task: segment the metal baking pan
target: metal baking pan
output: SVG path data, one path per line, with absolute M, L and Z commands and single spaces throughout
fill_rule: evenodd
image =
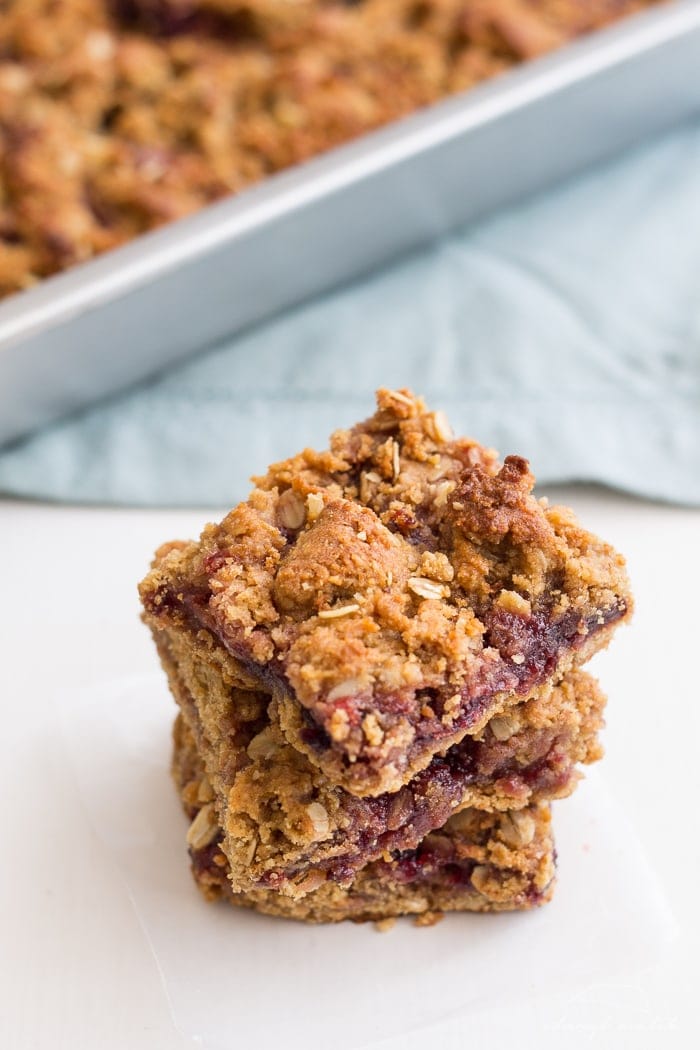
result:
M 608 156 L 700 111 L 700 2 L 677 0 L 633 17 L 293 169 L 271 177 L 251 189 L 44 282 L 0 304 L 0 443 L 8 442 L 49 421 L 116 391 L 287 307 L 374 268 L 405 252 Z

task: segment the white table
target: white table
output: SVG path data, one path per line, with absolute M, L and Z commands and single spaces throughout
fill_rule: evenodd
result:
M 0 740 L 0 778 L 4 800 L 0 876 L 0 1046 L 9 1050 L 167 1050 L 193 1045 L 174 1030 L 157 969 L 119 877 L 81 809 L 57 730 L 56 693 L 68 685 L 88 685 L 155 666 L 151 644 L 139 620 L 135 587 L 155 546 L 168 537 L 194 535 L 212 513 L 69 508 L 27 503 L 0 503 L 2 554 L 0 618 L 3 731 Z M 390 1044 L 403 1050 L 429 1046 L 505 1048 L 617 1047 L 684 1047 L 699 1044 L 700 824 L 696 799 L 698 790 L 700 611 L 700 511 L 656 506 L 590 488 L 549 493 L 574 505 L 584 522 L 627 553 L 638 606 L 633 626 L 621 632 L 610 652 L 596 659 L 596 667 L 610 696 L 604 775 L 613 793 L 628 813 L 667 892 L 682 933 L 656 968 L 578 990 L 575 996 L 553 997 L 547 1005 L 508 1011 L 495 1023 L 476 1016 Z M 255 1045 L 255 1032 L 239 1033 L 234 1045 L 245 1050 Z

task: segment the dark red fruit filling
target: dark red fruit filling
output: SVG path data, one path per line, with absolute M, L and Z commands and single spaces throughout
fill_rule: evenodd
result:
M 525 788 L 547 795 L 564 791 L 576 772 L 565 745 L 549 731 L 542 731 L 542 743 L 550 745 L 540 759 L 522 769 L 511 753 L 489 776 L 481 776 L 476 772 L 481 756 L 488 754 L 489 746 L 469 738 L 446 756 L 434 759 L 431 765 L 398 792 L 371 798 L 359 798 L 345 794 L 344 808 L 350 822 L 343 832 L 346 849 L 344 855 L 313 865 L 318 870 L 324 870 L 329 879 L 347 887 L 362 867 L 385 853 L 413 859 L 415 849 L 430 832 L 442 826 L 454 812 L 454 801 L 461 801 L 469 784 L 499 782 L 503 789 L 510 788 L 515 796 Z M 286 870 L 278 869 L 265 873 L 260 880 L 261 885 L 278 888 L 304 871 L 306 865 L 303 861 Z M 432 863 L 431 854 L 425 853 L 423 864 Z

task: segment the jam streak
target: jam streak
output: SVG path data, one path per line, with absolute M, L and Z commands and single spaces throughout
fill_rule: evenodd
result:
M 627 611 L 627 603 L 621 598 L 614 605 L 586 616 L 575 610 L 554 619 L 546 607 L 524 616 L 493 606 L 483 617 L 486 627 L 485 648 L 459 692 L 461 705 L 450 720 L 445 722 L 439 717 L 445 701 L 454 694 L 454 687 L 432 688 L 434 717 L 418 715 L 417 688 L 401 690 L 390 693 L 362 693 L 349 697 L 339 697 L 333 704 L 319 697 L 315 706 L 302 708 L 304 724 L 300 734 L 302 741 L 320 755 L 330 750 L 342 750 L 326 731 L 333 712 L 342 704 L 350 726 L 359 726 L 366 711 L 377 711 L 385 727 L 400 721 L 412 723 L 416 732 L 413 742 L 405 755 L 394 757 L 403 765 L 409 765 L 428 748 L 435 752 L 435 745 L 459 739 L 485 717 L 496 696 L 509 695 L 523 697 L 555 675 L 563 655 L 577 651 L 588 639 L 624 617 Z M 206 629 L 264 689 L 275 690 L 293 696 L 281 659 L 262 665 L 250 658 L 251 639 L 234 627 L 220 623 L 209 607 L 209 590 L 192 588 L 175 593 L 165 587 L 148 606 L 151 614 L 171 616 L 194 631 Z M 370 755 L 359 753 L 355 766 L 373 763 Z
M 543 790 L 547 796 L 566 793 L 576 780 L 575 764 L 565 757 L 566 749 L 557 738 L 541 758 L 522 768 L 514 758 L 504 762 L 488 777 L 479 777 L 474 770 L 474 756 L 479 750 L 488 751 L 488 746 L 469 739 L 453 750 L 456 754 L 435 758 L 431 764 L 398 792 L 370 798 L 346 797 L 350 828 L 344 831 L 344 842 L 349 848 L 342 855 L 313 863 L 314 870 L 325 871 L 327 879 L 347 888 L 361 868 L 384 854 L 402 854 L 415 849 L 428 834 L 443 825 L 455 811 L 470 786 L 510 779 L 513 793 L 525 795 Z M 308 865 L 303 859 L 290 867 L 268 870 L 259 880 L 260 885 L 278 889 L 305 870 Z M 543 731 L 542 736 L 551 740 L 553 734 Z
M 457 851 L 442 837 L 438 843 L 427 840 L 415 849 L 402 852 L 390 861 L 379 860 L 368 866 L 367 872 L 369 876 L 388 887 L 392 885 L 414 886 L 429 885 L 436 889 L 470 889 L 477 892 L 471 881 L 476 864 L 475 860 L 459 857 Z M 197 879 L 230 890 L 221 861 L 223 855 L 220 850 L 221 836 L 213 842 L 199 850 L 189 849 L 193 870 Z M 544 899 L 548 887 L 539 888 L 533 882 L 522 891 L 528 903 L 534 906 Z M 276 888 L 274 880 L 270 880 L 265 888 Z M 354 888 L 351 884 L 347 887 L 351 894 Z

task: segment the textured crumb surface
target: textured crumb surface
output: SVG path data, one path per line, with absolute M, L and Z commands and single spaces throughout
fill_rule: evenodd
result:
M 301 752 L 292 747 L 282 733 L 269 695 L 252 687 L 237 664 L 204 636 L 197 639 L 173 632 L 157 639 L 162 661 L 188 731 L 194 734 L 211 783 L 212 809 L 224 834 L 220 845 L 226 855 L 234 888 L 242 891 L 261 885 L 298 897 L 308 892 L 310 878 L 349 886 L 357 871 L 376 858 L 416 847 L 428 832 L 443 825 L 453 813 L 469 806 L 487 810 L 519 809 L 534 801 L 566 797 L 574 789 L 579 777 L 577 764 L 593 762 L 602 755 L 597 735 L 602 724 L 603 696 L 594 680 L 581 672 L 572 673 L 558 685 L 543 687 L 536 696 L 511 708 L 507 715 L 495 716 L 477 737 L 466 737 L 396 792 L 360 799 L 333 783 Z
M 294 899 L 270 889 L 258 889 L 243 893 L 233 891 L 227 858 L 220 848 L 221 832 L 211 801 L 211 789 L 193 737 L 181 715 L 175 724 L 172 772 L 186 812 L 191 821 L 187 836 L 193 874 L 202 893 L 210 900 L 225 899 L 233 904 L 273 915 L 310 922 L 375 921 L 385 928 L 389 919 L 402 915 L 415 915 L 419 925 L 433 925 L 446 911 L 500 911 L 531 908 L 548 900 L 552 894 L 555 869 L 549 806 L 536 803 L 512 813 L 487 813 L 469 808 L 452 817 L 443 828 L 426 836 L 417 848 L 366 865 L 347 889 L 330 882 L 315 886 L 301 899 Z
M 352 3 L 314 0 L 43 0 L 5 0 L 0 6 L 0 296 L 27 287 L 48 274 L 60 271 L 296 163 L 561 45 L 565 41 L 649 5 L 657 0 L 360 0 Z
M 207 526 L 198 542 L 166 544 L 140 589 L 146 618 L 156 635 L 187 633 L 200 645 L 231 656 L 258 687 L 274 694 L 276 717 L 287 739 L 333 782 L 362 797 L 395 791 L 467 735 L 477 736 L 488 721 L 562 677 L 604 645 L 632 607 L 623 558 L 608 545 L 581 528 L 570 510 L 534 498 L 534 479 L 525 460 L 511 455 L 503 461 L 471 439 L 453 438 L 447 420 L 409 392 L 381 390 L 376 413 L 364 423 L 332 435 L 328 451 L 304 453 L 271 467 L 246 501 L 232 510 L 220 524 Z

